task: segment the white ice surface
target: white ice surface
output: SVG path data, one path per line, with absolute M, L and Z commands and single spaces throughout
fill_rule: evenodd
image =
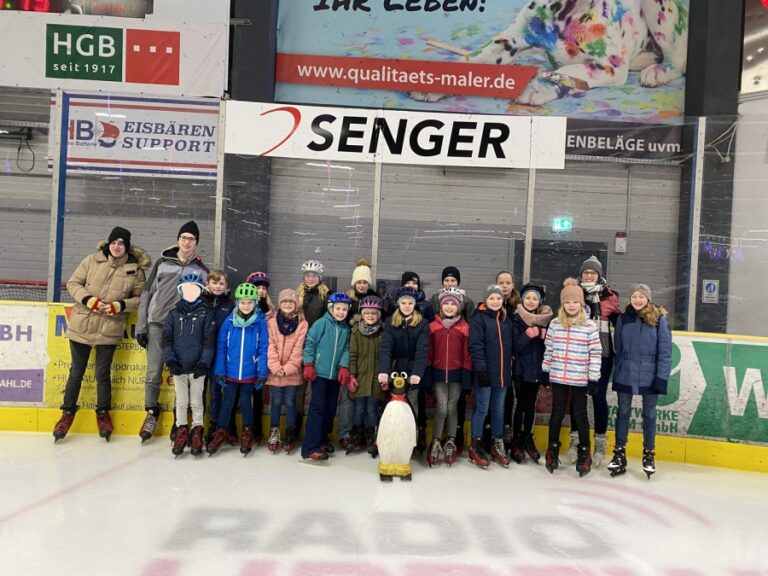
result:
M 72 435 L 57 444 L 46 434 L 0 433 L 0 575 L 27 576 L 47 574 L 173 576 L 182 574 L 275 576 L 388 575 L 601 575 L 620 576 L 662 574 L 672 576 L 722 575 L 755 576 L 768 574 L 768 476 L 658 461 L 658 472 L 649 482 L 634 459 L 626 476 L 611 479 L 603 467 L 580 479 L 572 466 L 564 466 L 553 475 L 531 463 L 479 470 L 462 458 L 450 469 L 444 464 L 433 470 L 414 460 L 413 482 L 380 483 L 375 462 L 365 454 L 346 456 L 338 452 L 325 464 L 302 463 L 298 455 L 271 455 L 263 445 L 245 460 L 236 448 L 225 447 L 213 457 L 173 459 L 167 439 L 157 438 L 143 447 L 137 437 L 117 436 L 108 444 L 93 435 Z

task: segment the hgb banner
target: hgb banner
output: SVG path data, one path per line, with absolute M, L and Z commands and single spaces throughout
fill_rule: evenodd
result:
M 219 122 L 219 100 L 161 99 L 94 94 L 68 94 L 68 134 L 67 171 L 102 175 L 107 174 L 206 179 L 215 179 L 217 171 L 217 146 Z
M 47 14 L 0 11 L 0 50 L 4 57 L 0 62 L 0 85 L 40 88 L 60 88 L 80 90 L 112 90 L 121 92 L 146 93 L 176 96 L 199 96 L 222 97 L 226 86 L 228 46 L 228 24 L 178 21 L 154 21 L 66 14 Z
M 537 168 L 560 169 L 564 168 L 566 119 L 558 117 L 519 117 L 475 115 L 438 114 L 398 111 L 298 106 L 228 101 L 226 105 L 225 153 L 233 154 L 363 162 L 378 161 L 397 164 L 460 165 L 511 168 Z

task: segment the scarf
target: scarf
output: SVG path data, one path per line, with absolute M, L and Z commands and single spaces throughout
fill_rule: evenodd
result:
M 517 304 L 516 313 L 527 326 L 534 326 L 547 327 L 549 324 L 553 316 L 553 311 L 549 306 L 544 305 L 539 308 L 537 313 L 532 313 L 525 309 L 522 304 Z
M 278 310 L 276 317 L 277 326 L 278 330 L 283 336 L 287 336 L 295 332 L 298 326 L 299 320 L 298 314 L 292 318 L 287 318 Z
M 462 319 L 462 315 L 457 315 L 457 316 L 449 318 L 442 318 L 442 325 L 448 330 L 454 326 L 456 324 Z
M 383 323 L 380 317 L 375 324 L 371 325 L 367 324 L 364 320 L 361 319 L 358 325 L 359 332 L 364 336 L 370 336 L 374 335 L 382 329 Z
M 605 284 L 601 283 L 589 282 L 580 282 L 580 286 L 586 293 L 587 299 L 589 302 L 596 303 L 600 301 L 600 296 L 601 292 L 605 289 Z
M 242 315 L 241 311 L 236 311 L 233 315 L 233 326 L 240 328 L 248 327 L 253 324 L 256 320 L 258 315 L 254 311 L 247 316 Z

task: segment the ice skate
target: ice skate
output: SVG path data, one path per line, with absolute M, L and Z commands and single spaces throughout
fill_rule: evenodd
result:
M 202 454 L 203 446 L 203 430 L 202 426 L 194 426 L 191 431 L 189 444 L 190 442 L 191 454 L 194 456 L 198 456 Z
M 108 443 L 110 440 L 110 438 L 113 431 L 113 426 L 108 410 L 103 410 L 101 411 L 97 410 L 96 415 L 97 425 L 99 432 L 100 437 L 105 439 Z
M 75 416 L 75 411 L 63 410 L 60 418 L 53 429 L 53 434 L 55 442 L 66 437 L 73 423 Z
M 506 454 L 504 450 L 504 445 L 503 438 L 499 437 L 493 439 L 491 451 L 491 456 L 496 463 L 503 467 L 508 468 L 510 461 Z
M 268 441 L 268 449 L 273 455 L 277 453 L 280 449 L 281 442 L 280 437 L 280 431 L 278 427 L 274 426 L 270 428 L 270 435 Z
M 443 447 L 443 451 L 445 460 L 449 467 L 456 462 L 458 456 L 457 449 L 455 441 L 455 437 L 451 436 L 447 438 L 445 443 Z
M 345 454 L 349 455 L 365 447 L 364 433 L 362 427 L 358 426 L 353 426 L 350 437 L 348 446 L 345 449 Z
M 468 451 L 470 463 L 471 462 L 481 468 L 486 468 L 489 466 L 489 462 L 484 451 L 482 438 L 478 437 L 478 438 L 473 439 Z
M 333 455 L 335 452 L 335 448 L 331 442 L 330 442 L 323 444 L 321 447 L 321 451 L 329 456 Z
M 293 427 L 288 427 L 286 430 L 286 434 L 285 441 L 283 444 L 283 449 L 288 456 L 295 449 L 296 443 L 296 429 Z
M 511 441 L 509 455 L 510 453 L 511 460 L 519 464 L 523 463 L 525 459 L 524 445 L 522 437 L 518 435 L 514 435 Z
M 375 428 L 366 428 L 364 434 L 365 432 L 365 439 L 368 447 L 367 452 L 373 459 L 377 458 L 378 454 L 378 448 L 375 441 Z
M 302 455 L 302 459 L 317 462 L 327 461 L 329 459 L 329 455 L 321 450 L 317 450 L 307 455 Z
M 227 434 L 226 428 L 222 427 L 218 427 L 215 432 L 212 439 L 208 444 L 206 448 L 207 453 L 211 456 L 215 454 L 219 449 L 224 441 Z
M 627 463 L 625 447 L 621 447 L 615 447 L 613 451 L 613 459 L 607 464 L 607 469 L 610 473 L 611 477 L 615 477 L 626 473 Z
M 425 451 L 427 446 L 426 439 L 426 429 L 423 427 L 418 427 L 417 432 L 417 443 L 416 448 L 422 455 Z
M 525 452 L 528 456 L 534 463 L 538 464 L 541 456 L 537 449 L 534 441 L 533 434 L 527 434 L 525 438 L 524 445 Z
M 571 442 L 568 450 L 566 456 L 567 461 L 571 464 L 575 464 L 577 460 L 578 456 L 578 449 L 579 437 L 578 432 L 572 431 L 570 434 Z
M 647 475 L 648 480 L 656 471 L 655 462 L 655 451 L 651 449 L 643 449 L 643 456 L 642 460 L 643 470 Z
M 559 456 L 560 442 L 550 442 L 550 443 L 545 456 L 545 466 L 548 471 L 552 474 L 559 466 Z
M 189 439 L 189 430 L 188 426 L 183 425 L 177 427 L 177 429 L 172 447 L 172 452 L 176 457 L 180 456 L 183 452 L 186 446 Z
M 439 462 L 440 456 L 442 449 L 439 438 L 433 438 L 426 456 L 426 460 L 430 468 L 434 465 L 437 465 Z
M 243 455 L 245 457 L 251 452 L 255 441 L 254 438 L 252 429 L 248 427 L 243 427 L 240 437 L 240 451 Z
M 576 468 L 578 472 L 580 477 L 587 475 L 591 470 L 592 459 L 590 453 L 589 446 L 582 446 L 580 445 L 578 449 Z
M 514 441 L 514 435 L 512 431 L 512 427 L 508 424 L 504 425 L 503 434 L 504 446 L 505 450 L 508 454 L 512 452 Z
M 605 457 L 606 447 L 606 434 L 595 434 L 594 437 L 595 446 L 593 455 L 592 456 L 592 462 L 595 467 L 599 468 L 601 464 Z
M 156 428 L 158 424 L 157 416 L 152 410 L 148 410 L 144 421 L 139 434 L 142 440 L 142 443 L 144 443 L 152 437 Z

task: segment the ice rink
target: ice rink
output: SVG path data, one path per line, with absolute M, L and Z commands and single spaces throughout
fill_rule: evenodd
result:
M 626 475 L 612 480 L 603 467 L 580 479 L 572 465 L 565 465 L 553 475 L 531 463 L 479 470 L 463 458 L 452 467 L 431 468 L 414 460 L 413 482 L 380 483 L 375 462 L 366 453 L 348 456 L 338 452 L 326 464 L 301 463 L 299 455 L 271 455 L 262 444 L 245 460 L 236 448 L 225 447 L 215 456 L 172 458 L 168 439 L 157 437 L 142 447 L 138 436 L 115 436 L 109 444 L 94 435 L 72 435 L 55 445 L 50 434 L 0 433 L 0 574 L 5 576 L 118 574 L 147 576 L 204 575 L 298 576 L 571 575 L 754 576 L 768 574 L 768 476 L 659 461 L 658 472 L 649 482 L 634 459 Z

